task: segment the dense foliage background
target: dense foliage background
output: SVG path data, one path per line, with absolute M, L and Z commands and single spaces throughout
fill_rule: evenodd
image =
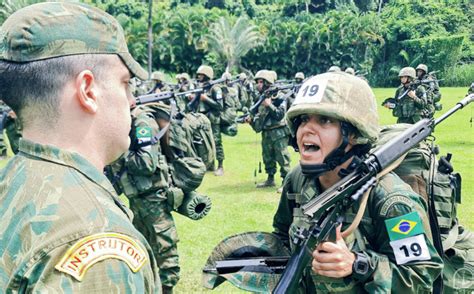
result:
M 263 68 L 271 68 L 279 74 L 279 78 L 290 78 L 299 70 L 309 75 L 326 71 L 330 66 L 353 67 L 361 74 L 365 74 L 373 86 L 393 86 L 398 83 L 397 74 L 401 67 L 423 63 L 428 65 L 430 71 L 438 70 L 437 77 L 444 79 L 442 86 L 467 86 L 474 80 L 474 37 L 472 24 L 474 5 L 470 0 L 447 1 L 341 0 L 191 0 L 154 0 L 152 7 L 153 43 L 153 68 L 173 73 L 186 71 L 193 74 L 201 63 L 211 64 L 221 74 L 229 64 L 233 73 L 243 70 L 254 72 Z M 132 53 L 143 65 L 147 63 L 147 28 L 149 0 L 83 0 L 116 16 L 124 27 Z M 246 20 L 252 35 L 259 34 L 255 43 L 239 44 L 247 36 L 245 31 L 223 37 L 215 34 L 224 30 L 221 26 L 227 23 L 230 30 L 235 23 L 242 23 L 241 18 Z M 37 0 L 0 0 L 0 23 L 12 10 Z M 249 46 L 247 50 L 237 51 L 243 46 Z M 219 43 L 214 41 L 220 37 L 224 38 Z M 229 56 L 236 60 L 229 61 Z

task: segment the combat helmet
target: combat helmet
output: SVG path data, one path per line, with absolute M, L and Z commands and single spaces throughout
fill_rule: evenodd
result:
M 355 75 L 355 71 L 354 68 L 350 67 L 347 67 L 345 70 L 346 73 L 353 75 Z
M 232 79 L 232 75 L 228 72 L 227 71 L 223 73 L 221 77 L 222 78 L 230 81 Z
M 428 73 L 428 69 L 427 65 L 423 64 L 419 64 L 416 68 L 416 70 L 422 70 L 426 73 Z
M 196 73 L 198 74 L 202 74 L 209 78 L 211 81 L 214 77 L 214 72 L 212 68 L 212 67 L 205 65 L 201 65 L 198 69 Z
M 165 79 L 164 73 L 158 71 L 154 71 L 156 72 L 153 72 L 151 76 L 151 80 L 160 81 L 162 81 L 162 83 Z
M 188 81 L 190 80 L 190 78 L 189 74 L 185 73 L 181 73 L 180 78 Z
M 257 79 L 262 79 L 269 83 L 270 84 L 274 84 L 275 80 L 276 80 L 275 76 L 271 71 L 265 70 L 261 70 L 257 72 L 254 78 L 255 81 L 259 80 Z
M 227 280 L 235 286 L 246 291 L 257 292 L 271 292 L 276 285 L 280 278 L 281 272 L 262 269 L 258 269 L 256 265 L 254 271 L 248 270 L 244 267 L 242 271 L 227 273 L 220 273 L 216 271 L 216 262 L 231 259 L 259 257 L 280 257 L 289 256 L 289 252 L 279 238 L 272 234 L 264 232 L 247 232 L 228 237 L 223 240 L 214 248 L 209 257 L 203 270 L 203 286 L 210 289 L 214 289 L 219 285 Z
M 297 72 L 295 75 L 295 79 L 299 79 L 303 80 L 305 77 L 304 73 L 302 72 Z
M 287 113 L 287 121 L 294 137 L 301 122 L 301 115 L 306 114 L 312 114 L 321 115 L 337 119 L 341 122 L 341 131 L 343 139 L 341 145 L 331 152 L 325 159 L 323 164 L 301 165 L 302 171 L 306 174 L 319 175 L 324 172 L 331 170 L 341 164 L 354 155 L 366 153 L 371 144 L 375 143 L 378 137 L 378 130 L 379 126 L 377 109 L 375 96 L 369 85 L 361 79 L 349 74 L 342 72 L 323 73 L 309 79 L 302 85 L 301 89 L 310 89 L 307 91 L 299 91 L 292 105 Z M 349 142 L 349 136 L 351 133 L 356 135 L 356 144 L 350 151 L 346 152 L 345 148 Z M 292 141 L 293 147 L 297 148 L 295 139 L 293 136 Z M 306 166 L 311 172 L 305 173 Z
M 335 65 L 331 66 L 328 70 L 328 72 L 340 72 L 341 70 L 342 69 L 338 66 Z
M 412 67 L 403 67 L 399 72 L 398 76 L 401 77 L 406 76 L 411 78 L 414 79 L 416 78 L 416 70 Z
M 243 81 L 247 79 L 247 75 L 243 72 L 239 74 L 239 78 L 242 82 Z

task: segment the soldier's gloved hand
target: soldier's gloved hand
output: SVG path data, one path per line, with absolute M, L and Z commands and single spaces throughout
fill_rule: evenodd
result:
M 320 244 L 313 252 L 312 270 L 316 273 L 323 276 L 335 278 L 341 278 L 346 277 L 352 274 L 352 267 L 355 260 L 355 256 L 353 252 L 350 251 L 341 235 L 341 224 L 336 230 L 336 242 L 325 242 Z
M 415 91 L 412 90 L 408 92 L 408 96 L 414 99 L 415 98 L 417 97 Z

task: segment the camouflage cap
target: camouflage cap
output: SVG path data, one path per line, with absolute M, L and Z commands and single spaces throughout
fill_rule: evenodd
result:
M 264 232 L 247 232 L 228 237 L 221 241 L 213 250 L 203 270 L 202 283 L 205 288 L 213 289 L 222 283 L 226 280 L 230 282 L 235 286 L 246 291 L 257 292 L 271 292 L 279 280 L 282 275 L 275 273 L 271 273 L 248 271 L 244 269 L 236 273 L 220 274 L 215 270 L 216 262 L 221 260 L 241 258 L 290 256 L 290 252 L 279 239 L 275 235 Z
M 7 19 L 0 28 L 0 60 L 19 62 L 28 62 L 70 55 L 87 54 L 118 54 L 132 74 L 143 80 L 147 79 L 147 73 L 131 55 L 128 50 L 122 27 L 112 16 L 101 10 L 81 3 L 47 2 L 32 5 L 18 10 Z
M 297 117 L 303 114 L 316 114 L 336 118 L 337 120 L 349 122 L 360 132 L 361 136 L 356 139 L 358 144 L 374 143 L 378 137 L 378 130 L 379 126 L 377 108 L 375 96 L 369 85 L 361 79 L 352 75 L 342 72 L 330 72 L 317 75 L 307 80 L 302 86 L 297 94 L 295 100 L 287 113 L 287 121 L 292 132 L 296 134 L 296 126 L 293 121 Z

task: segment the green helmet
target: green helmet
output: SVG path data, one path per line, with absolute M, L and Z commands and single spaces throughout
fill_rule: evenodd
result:
M 239 74 L 239 79 L 243 81 L 243 80 L 247 79 L 247 75 L 243 72 Z
M 309 79 L 302 85 L 302 89 L 308 87 L 309 91 L 299 91 L 292 105 L 287 113 L 287 121 L 292 132 L 296 135 L 296 129 L 298 126 L 294 124 L 294 119 L 303 114 L 317 114 L 335 118 L 341 121 L 345 121 L 351 124 L 359 131 L 360 135 L 357 139 L 357 144 L 374 143 L 378 137 L 378 129 L 379 125 L 378 120 L 377 106 L 374 94 L 369 85 L 361 79 L 346 73 L 340 72 L 333 72 L 317 75 Z
M 355 75 L 355 70 L 351 67 L 349 67 L 345 69 L 345 72 L 352 75 Z
M 335 65 L 331 66 L 328 70 L 328 72 L 340 72 L 341 70 L 342 69 L 338 66 Z
M 305 77 L 304 73 L 302 72 L 297 72 L 295 75 L 295 79 L 302 79 L 302 81 Z
M 189 74 L 185 73 L 182 73 L 180 76 L 181 79 L 184 79 L 188 81 L 190 80 L 190 78 Z
M 151 80 L 160 81 L 165 81 L 165 77 L 164 73 L 158 71 L 154 71 L 156 72 L 153 72 L 151 76 Z
M 214 72 L 212 68 L 212 67 L 205 65 L 201 65 L 198 69 L 196 73 L 198 74 L 202 74 L 206 76 L 207 77 L 212 80 L 214 77 Z
M 265 70 L 261 70 L 257 72 L 254 78 L 255 81 L 259 80 L 257 79 L 262 79 L 266 81 L 271 84 L 275 84 L 274 83 L 276 79 L 275 76 L 276 75 L 271 72 L 273 71 Z
M 405 67 L 401 69 L 398 76 L 401 77 L 406 76 L 411 78 L 414 79 L 416 78 L 416 70 L 412 67 Z
M 427 65 L 423 64 L 419 64 L 416 68 L 416 70 L 422 70 L 426 73 L 428 73 L 428 69 Z
M 277 71 L 270 70 L 270 72 L 273 76 L 274 77 L 274 81 L 276 81 L 278 77 L 277 73 L 275 72 Z
M 280 274 L 244 271 L 235 272 L 235 273 L 220 274 L 215 270 L 216 262 L 228 259 L 260 257 L 269 257 L 288 256 L 289 252 L 282 242 L 275 235 L 264 232 L 248 232 L 228 237 L 222 241 L 214 248 L 209 257 L 203 270 L 203 286 L 212 290 L 226 280 L 230 282 L 235 286 L 246 291 L 257 292 L 271 292 L 280 278 Z
M 226 80 L 230 80 L 232 79 L 232 75 L 228 72 L 224 72 L 221 77 L 221 78 L 225 78 Z

